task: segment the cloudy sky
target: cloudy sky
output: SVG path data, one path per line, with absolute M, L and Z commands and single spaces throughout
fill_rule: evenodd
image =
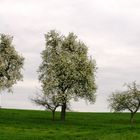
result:
M 15 108 L 40 109 L 40 108 L 32 104 L 29 98 L 33 96 L 37 92 L 40 87 L 37 78 L 37 72 L 38 67 L 41 62 L 40 54 L 45 46 L 44 34 L 50 30 L 55 29 L 66 35 L 70 32 L 74 32 L 89 48 L 89 54 L 96 60 L 98 69 L 97 73 L 96 82 L 98 86 L 97 97 L 96 103 L 93 105 L 88 104 L 83 101 L 80 101 L 76 103 L 72 103 L 72 109 L 75 111 L 91 111 L 95 112 L 104 111 L 109 111 L 106 99 L 111 92 L 117 89 L 122 89 L 123 83 L 130 83 L 136 80 L 140 84 L 140 39 L 140 0 L 89 0 L 88 1 L 82 0 L 0 0 L 0 33 L 11 34 L 14 38 L 13 43 L 18 52 L 25 57 L 25 62 L 23 74 L 24 74 L 24 81 L 17 84 L 14 88 L 13 94 L 5 92 L 1 93 L 1 106 L 7 108 Z

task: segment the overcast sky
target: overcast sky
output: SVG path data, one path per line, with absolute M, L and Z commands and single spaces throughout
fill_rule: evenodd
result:
M 11 108 L 17 108 L 40 109 L 40 108 L 32 104 L 29 98 L 33 96 L 37 92 L 40 87 L 37 77 L 37 69 L 41 62 L 40 53 L 45 47 L 45 43 L 44 34 L 48 32 L 49 30 L 54 29 L 66 35 L 70 32 L 74 32 L 78 37 L 81 40 L 89 47 L 89 53 L 96 61 L 98 69 L 97 73 L 96 82 L 98 86 L 96 103 L 93 105 L 86 104 L 83 100 L 76 103 L 72 103 L 72 109 L 75 111 L 91 111 L 95 112 L 104 111 L 109 111 L 107 101 L 106 101 L 109 94 L 116 89 L 122 89 L 123 83 L 130 83 L 136 80 L 139 85 L 140 83 L 140 0 L 87 0 L 89 1 L 81 0 L 0 0 L 0 33 L 11 34 L 14 38 L 13 43 L 17 51 L 25 57 L 25 62 L 23 74 L 24 74 L 24 81 L 17 84 L 14 88 L 14 94 L 3 92 L 1 96 L 1 103 L 2 107 Z

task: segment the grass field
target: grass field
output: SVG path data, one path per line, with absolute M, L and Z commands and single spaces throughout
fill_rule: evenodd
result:
M 56 120 L 54 121 L 51 120 L 51 114 L 50 112 L 40 111 L 18 110 L 6 109 L 0 109 L 0 140 L 140 140 L 140 114 L 138 113 L 135 118 L 135 123 L 133 127 L 129 125 L 129 114 L 125 113 L 83 113 L 69 112 L 67 113 L 67 117 L 65 122 L 61 122 L 59 119 L 59 112 L 56 113 Z

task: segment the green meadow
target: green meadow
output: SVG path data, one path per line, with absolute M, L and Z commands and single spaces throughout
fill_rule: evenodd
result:
M 24 110 L 4 109 L 0 109 L 0 140 L 139 140 L 140 138 L 140 114 L 138 113 L 137 113 L 135 118 L 135 122 L 133 126 L 130 125 L 129 120 L 130 114 L 126 113 L 87 113 L 71 112 L 67 112 L 66 120 L 67 121 L 63 122 L 59 120 L 60 113 L 56 111 L 56 120 L 54 121 L 51 120 L 51 112 L 42 111 Z

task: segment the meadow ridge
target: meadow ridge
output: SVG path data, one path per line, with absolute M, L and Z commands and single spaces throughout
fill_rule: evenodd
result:
M 54 121 L 51 120 L 52 116 L 51 117 L 51 112 L 42 111 L 28 110 L 3 109 L 2 109 L 0 109 L 0 140 L 136 140 L 140 139 L 140 113 L 137 113 L 135 118 L 135 122 L 133 127 L 130 125 L 129 120 L 130 114 L 126 113 L 93 113 L 71 112 L 67 112 L 66 120 L 67 121 L 63 122 L 59 120 L 60 113 L 56 111 L 56 120 Z

